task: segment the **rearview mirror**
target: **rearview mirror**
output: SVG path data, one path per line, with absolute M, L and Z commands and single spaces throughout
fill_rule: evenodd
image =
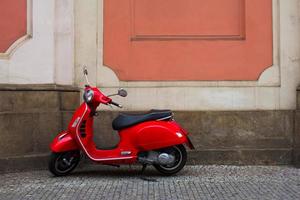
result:
M 118 95 L 122 97 L 126 97 L 127 95 L 127 91 L 124 89 L 122 88 L 118 90 Z

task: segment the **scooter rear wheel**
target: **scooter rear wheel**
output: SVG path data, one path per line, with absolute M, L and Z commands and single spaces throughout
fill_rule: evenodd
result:
M 57 153 L 52 152 L 50 156 L 49 164 L 48 166 L 51 173 L 56 176 L 63 176 L 67 175 L 75 169 L 78 164 L 80 160 L 80 151 L 76 150 L 74 151 L 69 151 L 65 152 Z
M 162 174 L 168 176 L 173 175 L 177 173 L 185 166 L 187 159 L 187 153 L 185 147 L 182 145 L 176 145 L 178 146 L 174 146 L 167 148 L 159 150 L 157 150 L 161 153 L 164 152 L 173 154 L 175 157 L 175 162 L 171 164 L 167 165 L 164 165 L 154 164 L 154 167 Z

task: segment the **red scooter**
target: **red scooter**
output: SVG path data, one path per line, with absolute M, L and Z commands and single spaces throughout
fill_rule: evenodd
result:
M 118 166 L 122 164 L 130 164 L 139 163 L 143 165 L 143 168 L 150 164 L 154 166 L 158 171 L 165 175 L 172 175 L 178 172 L 185 166 L 187 158 L 187 153 L 184 144 L 193 150 L 195 148 L 188 137 L 188 133 L 174 121 L 172 112 L 169 110 L 153 110 L 144 114 L 121 114 L 113 121 L 112 125 L 113 129 L 118 131 L 120 136 L 120 141 L 117 147 L 109 149 L 98 149 L 93 140 L 93 118 L 98 115 L 96 109 L 100 104 L 113 105 L 122 108 L 121 105 L 113 101 L 110 97 L 116 95 L 126 97 L 127 93 L 124 89 L 120 89 L 117 94 L 106 96 L 96 87 L 91 87 L 87 79 L 88 71 L 84 68 L 84 73 L 87 83 L 83 94 L 84 101 L 76 111 L 73 116 L 67 130 L 60 133 L 56 136 L 50 147 L 52 152 L 49 164 L 49 170 L 56 176 L 63 176 L 68 174 L 75 169 L 80 160 L 82 151 L 90 159 L 100 164 Z

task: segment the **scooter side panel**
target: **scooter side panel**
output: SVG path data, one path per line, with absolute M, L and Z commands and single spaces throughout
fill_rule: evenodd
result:
M 121 140 L 120 144 L 114 149 L 106 150 L 98 149 L 95 144 L 93 140 L 93 116 L 89 115 L 91 111 L 87 104 L 83 104 L 76 112 L 69 126 L 69 130 L 72 135 L 76 141 L 81 150 L 93 161 L 108 164 L 130 164 L 136 162 L 136 152 L 135 148 L 126 143 L 131 139 L 127 137 Z M 131 152 L 128 156 L 121 153 L 124 151 L 128 151 Z
M 134 127 L 133 127 L 137 133 L 136 138 L 136 143 L 140 149 L 145 150 L 149 150 L 158 149 L 175 145 L 187 143 L 188 141 L 185 133 L 182 132 L 180 127 L 176 124 L 171 121 L 150 121 L 138 125 Z
M 71 134 L 66 131 L 64 131 L 62 132 L 56 136 L 50 146 L 52 152 L 57 152 L 55 153 L 68 151 L 80 149 L 76 142 L 71 136 Z

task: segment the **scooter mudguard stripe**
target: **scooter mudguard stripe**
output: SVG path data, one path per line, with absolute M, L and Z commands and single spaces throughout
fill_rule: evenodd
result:
M 50 146 L 52 152 L 56 152 L 56 153 L 68 151 L 75 150 L 79 149 L 79 147 L 76 142 L 71 136 L 72 135 L 65 131 L 64 131 L 57 135 L 53 141 Z

